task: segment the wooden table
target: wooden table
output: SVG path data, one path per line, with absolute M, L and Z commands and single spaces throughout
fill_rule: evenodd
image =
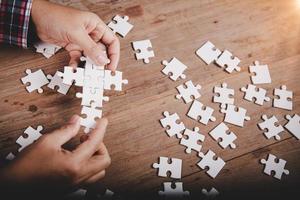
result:
M 127 1 L 87 1 L 71 0 L 62 2 L 67 5 L 95 12 L 107 23 L 115 14 L 128 15 L 135 28 L 124 38 L 121 38 L 121 58 L 119 69 L 129 81 L 122 92 L 107 92 L 111 100 L 104 104 L 103 113 L 110 121 L 105 140 L 112 158 L 112 163 L 102 184 L 119 194 L 156 194 L 162 183 L 173 179 L 157 177 L 157 170 L 151 168 L 152 163 L 157 162 L 159 156 L 175 157 L 183 160 L 183 187 L 195 195 L 201 194 L 201 189 L 214 187 L 224 194 L 233 194 L 239 191 L 265 192 L 269 193 L 278 192 L 294 191 L 300 179 L 300 142 L 285 130 L 280 141 L 265 138 L 262 131 L 258 129 L 257 123 L 261 121 L 261 114 L 275 115 L 283 126 L 288 121 L 283 118 L 287 114 L 300 113 L 300 3 L 296 0 L 285 1 L 271 0 L 247 0 L 215 1 L 209 0 Z M 24 50 L 6 46 L 0 48 L 0 100 L 1 104 L 0 131 L 0 141 L 1 159 L 10 151 L 16 152 L 17 148 L 15 141 L 23 132 L 27 126 L 43 125 L 45 132 L 51 131 L 65 123 L 68 118 L 75 113 L 80 114 L 80 100 L 75 98 L 76 89 L 73 87 L 66 97 L 46 88 L 43 94 L 27 93 L 20 80 L 27 68 L 34 70 L 41 68 L 47 73 L 54 73 L 68 63 L 67 53 L 62 51 L 48 60 L 31 50 Z M 199 160 L 195 152 L 186 155 L 178 139 L 168 137 L 159 122 L 163 111 L 177 112 L 188 129 L 198 126 L 206 138 L 202 149 L 203 153 L 210 149 L 226 161 L 225 167 L 215 179 L 210 178 L 205 172 L 195 165 Z M 226 82 L 231 87 L 235 89 L 235 104 L 247 109 L 252 119 L 245 123 L 245 129 L 230 125 L 228 126 L 238 136 L 236 150 L 227 149 L 223 150 L 207 133 L 225 118 L 219 111 L 219 104 L 212 103 L 213 87 Z M 205 126 L 185 116 L 190 106 L 174 98 L 177 92 L 175 87 L 184 82 L 184 79 L 174 82 L 161 73 L 163 67 L 161 61 L 176 57 L 189 67 L 186 71 L 187 79 L 202 85 L 202 92 L 201 102 L 214 108 L 217 120 Z M 268 90 L 268 96 L 273 97 L 273 89 L 284 84 L 294 92 L 293 111 L 272 108 L 272 102 L 267 102 L 262 106 L 243 100 L 243 93 L 238 90 L 250 82 L 248 66 L 256 60 L 269 65 L 273 83 L 260 86 Z M 242 72 L 228 74 L 214 64 L 207 65 L 195 56 L 195 51 L 208 39 L 221 49 L 228 49 L 241 59 Z M 288 161 L 286 167 L 290 172 L 289 176 L 284 175 L 280 181 L 264 174 L 259 159 L 267 157 L 269 152 Z M 150 38 L 156 55 L 148 65 L 136 60 L 130 42 Z

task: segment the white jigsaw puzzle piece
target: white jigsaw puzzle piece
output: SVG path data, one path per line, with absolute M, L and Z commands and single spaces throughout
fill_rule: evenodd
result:
M 24 85 L 28 85 L 26 87 L 26 89 L 29 93 L 34 91 L 36 90 L 39 92 L 37 93 L 42 93 L 43 91 L 42 87 L 47 84 L 49 83 L 49 82 L 43 71 L 40 69 L 34 72 L 33 73 L 30 69 L 26 69 L 26 74 L 28 75 L 20 79 Z
M 216 119 L 213 115 L 214 109 L 208 106 L 205 106 L 200 102 L 196 100 L 194 100 L 188 111 L 187 116 L 205 125 L 207 125 L 209 121 L 215 121 Z
M 165 67 L 162 69 L 162 73 L 163 73 L 168 76 L 171 80 L 175 81 L 179 78 L 184 79 L 186 78 L 186 75 L 182 73 L 187 69 L 187 66 L 185 65 L 180 61 L 176 58 L 174 57 L 169 62 L 165 60 L 162 61 L 162 63 Z
M 27 136 L 28 137 L 24 137 L 22 134 L 15 142 L 21 146 L 18 150 L 19 152 L 21 151 L 42 136 L 42 134 L 40 133 L 43 129 L 43 127 L 42 126 L 38 126 L 37 129 L 35 129 L 30 126 L 29 127 L 28 126 L 24 132 Z
M 16 156 L 11 152 L 6 156 L 6 158 L 5 159 L 9 161 L 10 161 L 14 160 Z
M 249 121 L 251 119 L 250 117 L 246 115 L 247 111 L 247 110 L 241 107 L 237 107 L 233 105 L 227 104 L 226 109 L 224 108 L 221 109 L 221 112 L 225 114 L 225 118 L 224 121 L 231 124 L 242 127 L 244 126 L 244 122 L 245 120 Z
M 98 89 L 103 90 L 104 88 L 104 84 L 105 78 L 104 80 L 105 73 L 104 75 L 104 70 L 99 70 L 92 67 L 86 67 L 84 71 L 84 80 L 83 87 L 89 87 L 93 89 Z
M 267 91 L 266 90 L 262 88 L 257 88 L 255 85 L 249 84 L 248 83 L 247 88 L 242 86 L 241 91 L 245 93 L 244 98 L 244 99 L 249 101 L 252 102 L 254 101 L 255 104 L 262 105 L 266 100 L 266 102 L 270 101 L 270 98 L 266 96 Z
M 219 157 L 218 156 L 215 160 L 215 154 L 213 151 L 209 150 L 208 151 L 206 154 L 204 154 L 201 152 L 199 153 L 199 157 L 203 158 L 197 164 L 200 168 L 204 170 L 207 166 L 209 168 L 206 172 L 210 177 L 215 178 L 219 173 L 225 165 L 225 162 Z
M 197 99 L 202 96 L 201 95 L 199 91 L 197 91 L 201 89 L 201 85 L 197 84 L 198 85 L 194 85 L 192 81 L 190 80 L 183 84 L 176 87 L 176 90 L 177 88 L 179 95 L 178 93 L 175 97 L 178 99 L 182 98 L 183 99 L 185 103 L 189 103 L 195 99 Z M 193 97 L 193 99 L 191 98 Z
M 118 71 L 113 72 L 110 70 L 105 70 L 104 85 L 104 89 L 107 90 L 111 90 L 112 88 L 112 86 L 114 86 L 114 90 L 119 91 L 123 90 L 122 89 L 122 85 L 124 84 L 128 84 L 128 80 L 122 78 L 122 72 Z
M 231 89 L 227 87 L 227 83 L 222 83 L 221 87 L 215 86 L 214 89 L 214 93 L 218 94 L 213 97 L 213 102 L 222 104 L 221 105 L 221 107 L 226 107 L 226 104 L 234 104 L 234 99 L 233 97 L 235 92 L 234 89 Z
M 167 133 L 169 137 L 171 137 L 175 135 L 178 137 L 176 138 L 182 138 L 182 133 L 185 129 L 185 125 L 181 122 L 177 123 L 180 119 L 177 113 L 175 113 L 171 115 L 170 114 L 170 113 L 166 111 L 162 114 L 166 117 L 160 120 L 161 125 L 165 128 L 166 128 L 166 133 Z
M 52 44 L 43 42 L 41 41 L 40 41 L 35 44 L 34 45 L 35 49 L 36 47 L 36 52 L 39 53 L 43 54 L 46 58 L 50 58 L 52 56 L 62 48 L 62 47 Z
M 208 65 L 217 60 L 220 55 L 221 55 L 221 51 L 215 47 L 215 45 L 209 41 L 208 41 L 196 51 L 196 55 L 199 57 Z
M 76 93 L 76 97 L 82 99 L 81 104 L 82 105 L 89 106 L 93 103 L 94 103 L 96 107 L 101 108 L 103 105 L 103 101 L 109 101 L 109 97 L 105 96 L 104 95 L 104 90 L 102 89 L 93 88 L 89 87 L 83 87 L 82 92 L 83 93 Z
M 268 65 L 260 65 L 259 61 L 255 61 L 254 64 L 256 65 L 251 65 L 249 66 L 249 70 L 251 73 L 255 73 L 255 76 L 251 76 L 251 80 L 253 84 L 260 84 L 271 83 L 271 78 L 269 70 Z
M 187 147 L 185 151 L 187 153 L 191 153 L 192 150 L 194 150 L 199 153 L 202 147 L 202 145 L 198 143 L 200 142 L 204 142 L 205 137 L 203 134 L 199 133 L 199 128 L 197 127 L 195 127 L 193 131 L 189 129 L 185 129 L 184 134 L 180 141 L 180 144 L 186 147 Z
M 279 134 L 283 132 L 284 131 L 283 127 L 279 124 L 278 123 L 278 119 L 273 115 L 272 117 L 268 118 L 267 115 L 262 115 L 262 120 L 263 118 L 264 122 L 258 123 L 258 127 L 262 130 L 264 131 L 264 135 L 269 139 L 273 137 L 275 137 L 276 140 L 280 140 L 281 138 Z
M 217 60 L 216 62 L 218 66 L 222 67 L 220 68 L 225 68 L 225 69 L 228 73 L 232 73 L 234 71 L 239 71 L 242 69 L 238 66 L 240 62 L 240 59 L 236 57 L 235 57 L 227 50 L 225 50 Z
M 218 190 L 213 187 L 209 190 L 211 191 L 208 191 L 208 190 L 204 188 L 203 190 L 202 188 L 202 194 L 204 194 L 208 199 L 212 199 L 216 198 L 219 194 Z
M 289 121 L 284 127 L 299 140 L 300 140 L 300 116 L 298 114 L 294 114 L 293 118 L 291 115 L 287 115 L 285 116 L 288 121 L 289 119 Z
M 224 123 L 222 122 L 211 131 L 210 130 L 209 136 L 210 134 L 212 138 L 217 141 L 220 139 L 222 140 L 218 142 L 220 146 L 224 149 L 228 147 L 229 146 L 234 149 L 237 146 L 233 143 L 237 138 L 237 137 L 233 132 L 229 131 L 229 130 L 228 126 Z
M 136 51 L 135 56 L 137 60 L 143 59 L 144 63 L 148 64 L 149 62 L 150 64 L 150 59 L 148 58 L 154 57 L 154 51 L 152 49 L 152 45 L 150 40 L 140 40 L 142 41 L 138 41 L 132 42 L 133 49 Z
M 86 57 L 82 56 L 81 58 L 80 56 L 80 61 L 85 61 L 85 67 L 86 71 L 87 69 L 91 69 L 104 70 L 105 67 L 100 65 L 95 64 L 89 57 Z M 104 72 L 103 75 L 104 77 Z
M 282 159 L 278 159 L 275 155 L 271 154 L 268 154 L 268 156 L 267 160 L 263 159 L 260 160 L 261 163 L 265 165 L 264 172 L 264 173 L 268 175 L 272 175 L 272 170 L 275 174 L 274 175 L 274 178 L 281 180 L 282 174 L 286 174 L 287 175 L 289 174 L 289 170 L 285 169 L 286 161 Z
M 57 71 L 54 76 L 48 75 L 47 74 L 47 78 L 51 80 L 49 84 L 48 83 L 47 87 L 53 90 L 55 90 L 56 87 L 58 87 L 57 92 L 61 93 L 62 94 L 66 95 L 68 91 L 71 86 L 63 83 L 63 81 L 62 76 L 61 78 L 59 74 L 62 72 Z
M 76 69 L 72 67 L 68 66 L 65 66 L 64 68 L 64 72 L 59 72 L 58 75 L 63 78 L 63 83 L 68 85 L 72 85 L 74 81 L 75 83 L 75 85 L 78 86 L 82 87 L 84 83 L 84 69 L 82 68 L 77 67 Z
M 129 18 L 128 16 L 120 17 L 122 16 L 116 15 L 113 19 L 108 25 L 109 29 L 110 27 L 114 33 L 117 33 L 123 37 L 125 37 L 130 31 L 133 27 L 133 25 L 128 22 Z
M 181 177 L 182 165 L 182 161 L 181 159 L 173 158 L 163 157 L 159 157 L 159 163 L 153 163 L 152 167 L 156 169 L 158 169 L 158 176 L 163 177 L 168 177 L 168 172 L 170 172 L 170 176 L 171 178 L 180 179 Z
M 273 106 L 277 108 L 280 108 L 288 110 L 292 110 L 293 108 L 293 100 L 292 102 L 293 97 L 293 93 L 292 91 L 288 91 L 286 86 L 284 85 L 283 84 L 280 88 L 280 89 L 275 88 L 274 91 L 274 95 L 279 97 L 277 98 L 279 99 L 274 98 L 273 102 Z
M 183 187 L 183 183 L 181 182 L 174 182 L 176 183 L 169 182 L 165 182 L 163 183 L 164 189 L 164 191 L 159 191 L 158 193 L 160 196 L 164 196 L 165 199 L 181 199 L 185 198 L 190 195 L 189 191 L 184 191 Z
M 93 102 L 91 106 L 92 107 L 84 106 L 82 107 L 81 114 L 86 115 L 86 118 L 80 117 L 80 124 L 85 127 L 84 131 L 85 133 L 89 133 L 91 129 L 94 129 L 96 125 L 96 119 L 100 119 L 102 116 L 102 110 L 96 108 L 95 104 Z

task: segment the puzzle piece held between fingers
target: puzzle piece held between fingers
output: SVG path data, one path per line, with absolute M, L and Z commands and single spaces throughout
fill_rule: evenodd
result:
M 184 126 L 183 122 L 177 123 L 177 122 L 179 119 L 179 117 L 177 113 L 170 115 L 169 112 L 166 111 L 162 114 L 166 117 L 160 120 L 161 125 L 165 128 L 166 128 L 166 133 L 167 133 L 169 137 L 171 137 L 175 135 L 178 137 L 176 138 L 182 138 L 182 132 L 183 132 L 185 128 L 185 124 Z
M 250 119 L 250 117 L 246 115 L 247 110 L 241 107 L 237 107 L 233 105 L 227 104 L 226 109 L 224 108 L 221 109 L 221 112 L 224 113 L 225 113 L 225 117 L 224 121 L 232 124 L 235 125 L 242 127 L 244 126 L 244 122 L 245 120 L 249 121 Z
M 24 137 L 22 134 L 15 142 L 21 146 L 18 150 L 19 152 L 21 151 L 42 136 L 42 134 L 40 133 L 43 129 L 43 127 L 42 126 L 38 126 L 37 129 L 35 129 L 30 126 L 29 127 L 28 126 L 24 132 L 27 136 L 28 137 Z
M 184 134 L 187 138 L 183 137 L 181 138 L 180 143 L 182 145 L 187 147 L 185 151 L 187 153 L 191 153 L 192 150 L 194 150 L 199 153 L 202 147 L 202 145 L 198 143 L 200 142 L 204 142 L 205 136 L 200 133 L 199 132 L 199 128 L 197 127 L 195 127 L 193 131 L 189 129 L 185 129 Z
M 185 65 L 180 61 L 176 58 L 174 57 L 169 62 L 165 60 L 162 61 L 162 64 L 166 66 L 162 69 L 162 73 L 163 73 L 168 76 L 171 80 L 175 81 L 179 78 L 184 79 L 186 78 L 186 75 L 182 73 L 186 70 L 187 66 Z
M 88 57 L 81 56 L 80 59 L 80 61 L 85 61 L 85 66 L 84 66 L 86 70 L 90 69 L 103 70 L 104 70 L 104 68 L 106 67 L 102 66 L 96 64 Z M 104 76 L 104 72 L 103 75 L 101 72 L 101 76 L 102 75 Z
M 299 140 L 300 140 L 300 116 L 298 114 L 294 114 L 293 118 L 291 115 L 286 115 L 285 118 L 290 121 L 288 123 L 284 125 L 285 128 Z
M 222 104 L 221 105 L 221 109 L 222 107 L 225 108 L 226 106 L 226 104 L 234 104 L 234 97 L 233 99 L 234 93 L 234 89 L 231 89 L 227 87 L 227 83 L 222 83 L 221 87 L 215 86 L 214 89 L 214 93 L 218 94 L 217 95 L 213 97 L 213 102 Z
M 114 33 L 117 33 L 123 37 L 125 37 L 130 31 L 133 27 L 133 25 L 128 22 L 129 18 L 128 16 L 120 17 L 122 16 L 116 15 L 113 19 L 108 25 L 109 29 L 110 27 Z
M 222 122 L 211 131 L 210 131 L 209 135 L 211 135 L 213 139 L 217 141 L 220 139 L 222 140 L 220 142 L 219 140 L 219 145 L 224 149 L 228 147 L 229 146 L 232 148 L 236 148 L 236 145 L 232 142 L 234 141 L 238 138 L 237 137 L 233 132 L 229 131 L 229 130 L 228 126 L 224 123 Z M 227 133 L 228 132 L 230 133 Z
M 213 151 L 209 150 L 208 151 L 206 154 L 204 154 L 201 152 L 199 153 L 199 157 L 203 158 L 197 164 L 200 168 L 204 170 L 204 169 L 208 167 L 209 168 L 206 172 L 210 177 L 215 178 L 221 170 L 224 167 L 225 163 L 220 157 L 217 157 L 215 160 L 215 154 Z
M 208 106 L 205 106 L 200 102 L 196 100 L 194 100 L 188 111 L 187 116 L 188 116 L 193 119 L 200 122 L 201 123 L 207 125 L 209 121 L 214 121 L 217 119 L 212 115 L 214 111 L 215 110 Z
M 116 91 L 121 91 L 122 89 L 122 84 L 128 84 L 128 80 L 126 79 L 122 79 L 122 72 L 118 71 L 113 72 L 110 70 L 105 70 L 104 73 L 105 73 L 104 80 L 104 89 L 107 90 L 111 90 L 113 85 L 114 87 L 113 89 Z
M 177 100 L 178 99 L 182 98 L 183 99 L 185 103 L 191 103 L 189 102 L 193 101 L 192 96 L 195 100 L 196 99 L 202 96 L 201 95 L 198 90 L 202 89 L 201 88 L 201 85 L 197 84 L 196 87 L 191 80 L 189 80 L 183 84 L 176 87 L 177 91 L 178 89 L 179 94 L 176 95 Z
M 260 65 L 258 61 L 255 61 L 254 64 L 256 65 L 251 65 L 249 66 L 249 70 L 251 73 L 255 73 L 255 76 L 251 76 L 251 80 L 253 84 L 260 84 L 271 83 L 271 78 L 269 70 L 268 65 Z
M 81 114 L 86 115 L 86 118 L 80 117 L 80 124 L 85 127 L 84 131 L 85 133 L 89 133 L 91 129 L 94 129 L 96 125 L 96 119 L 100 119 L 102 116 L 102 110 L 96 108 L 96 106 L 93 102 L 91 105 L 91 107 L 85 106 L 82 107 Z
M 278 97 L 278 99 L 274 98 L 273 102 L 273 106 L 277 108 L 280 108 L 288 110 L 292 110 L 293 106 L 293 102 L 292 101 L 293 97 L 293 93 L 292 91 L 288 91 L 286 86 L 284 85 L 282 85 L 280 89 L 274 89 L 274 95 Z
M 150 63 L 150 62 L 149 58 L 154 57 L 154 51 L 149 49 L 153 48 L 150 40 L 141 40 L 143 41 L 138 41 L 132 42 L 133 49 L 136 51 L 135 55 L 137 60 L 143 59 L 146 64 Z
M 268 156 L 267 160 L 263 159 L 260 160 L 261 163 L 265 165 L 264 172 L 264 173 L 268 175 L 272 175 L 272 170 L 275 174 L 274 175 L 274 178 L 281 180 L 282 174 L 286 174 L 287 175 L 289 174 L 289 170 L 285 169 L 286 161 L 282 159 L 278 159 L 275 155 L 271 154 L 268 154 Z
M 221 51 L 215 47 L 215 45 L 209 41 L 208 41 L 196 51 L 196 55 L 199 57 L 208 65 L 217 60 L 220 55 L 221 55 Z
M 263 118 L 264 122 L 258 123 L 259 128 L 264 131 L 264 135 L 269 139 L 273 137 L 275 137 L 276 140 L 280 140 L 281 138 L 279 134 L 283 132 L 284 131 L 283 127 L 279 124 L 278 123 L 278 119 L 274 116 L 273 116 L 269 118 L 268 119 L 267 115 L 262 115 L 262 120 Z
M 235 69 L 235 71 L 239 71 L 242 69 L 238 66 L 240 62 L 240 59 L 236 57 L 235 57 L 227 50 L 225 50 L 217 60 L 216 62 L 220 67 L 225 68 L 225 69 L 228 73 L 232 73 Z
M 50 82 L 48 80 L 47 78 L 41 69 L 37 70 L 38 71 L 33 72 L 29 69 L 26 69 L 26 73 L 27 75 L 25 77 L 21 78 L 22 83 L 25 85 L 27 85 L 26 88 L 26 89 L 29 93 L 35 90 L 39 91 L 38 92 L 38 93 L 42 93 L 43 91 L 42 87 Z
M 58 87 L 57 92 L 61 93 L 62 94 L 66 95 L 68 91 L 71 86 L 69 85 L 67 85 L 63 83 L 63 79 L 59 76 L 60 72 L 58 71 L 57 71 L 54 76 L 48 75 L 47 74 L 47 78 L 51 80 L 49 84 L 46 86 L 49 87 L 51 89 L 55 90 L 56 87 Z
M 158 193 L 160 196 L 164 196 L 165 199 L 183 199 L 185 197 L 189 196 L 189 191 L 184 191 L 183 188 L 183 183 L 181 182 L 174 182 L 176 183 L 169 182 L 165 182 L 163 183 L 164 187 L 164 191 L 159 191 Z
M 62 48 L 63 47 L 58 46 L 53 44 L 47 43 L 41 41 L 34 44 L 35 49 L 36 47 L 36 52 L 43 54 L 46 58 L 50 58 L 52 56 Z
M 168 177 L 168 172 L 170 172 L 170 176 L 171 178 L 180 179 L 181 177 L 182 161 L 181 159 L 173 158 L 163 157 L 159 157 L 159 163 L 153 163 L 152 167 L 156 169 L 158 169 L 158 176 L 163 177 Z
M 259 105 L 263 105 L 264 101 L 268 102 L 269 100 L 270 102 L 270 98 L 266 96 L 267 91 L 266 90 L 262 88 L 257 88 L 255 85 L 249 84 L 248 83 L 247 88 L 243 87 L 242 86 L 241 91 L 245 92 L 244 99 L 250 101 L 250 102 L 254 101 L 255 103 Z M 254 98 L 255 100 L 255 101 L 253 100 Z

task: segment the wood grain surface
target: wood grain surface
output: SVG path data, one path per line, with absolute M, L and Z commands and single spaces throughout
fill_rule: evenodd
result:
M 99 187 L 106 186 L 120 195 L 155 194 L 162 188 L 161 184 L 173 179 L 157 177 L 157 170 L 151 168 L 152 163 L 157 162 L 159 155 L 183 159 L 183 176 L 184 188 L 194 195 L 200 194 L 202 188 L 216 187 L 222 194 L 232 194 L 238 191 L 248 191 L 274 193 L 282 193 L 296 191 L 296 186 L 300 181 L 300 142 L 285 130 L 280 141 L 265 138 L 262 132 L 256 125 L 261 121 L 261 114 L 275 115 L 283 126 L 288 121 L 283 118 L 287 114 L 300 113 L 300 5 L 298 0 L 185 0 L 166 0 L 98 1 L 69 0 L 57 2 L 80 9 L 95 12 L 107 23 L 115 14 L 128 15 L 135 28 L 125 38 L 121 38 L 121 57 L 119 68 L 129 83 L 121 92 L 106 92 L 110 97 L 110 101 L 104 104 L 103 113 L 110 120 L 105 138 L 105 142 L 112 158 L 112 164 Z M 75 98 L 75 93 L 78 88 L 73 87 L 65 97 L 45 87 L 43 94 L 27 93 L 19 79 L 25 75 L 25 69 L 43 69 L 45 73 L 51 74 L 67 65 L 69 59 L 66 51 L 61 51 L 51 58 L 46 59 L 32 50 L 25 50 L 2 45 L 0 49 L 0 154 L 3 159 L 6 154 L 17 150 L 16 140 L 28 126 L 44 125 L 44 134 L 61 126 L 75 113 L 80 114 L 80 99 Z M 202 149 L 203 153 L 210 149 L 226 161 L 226 165 L 216 178 L 212 179 L 195 164 L 200 160 L 196 153 L 186 154 L 178 139 L 168 137 L 159 122 L 163 111 L 177 112 L 188 129 L 198 126 L 206 138 Z M 235 104 L 247 109 L 251 120 L 245 123 L 244 129 L 229 124 L 230 129 L 238 136 L 236 150 L 227 149 L 223 150 L 207 133 L 225 118 L 219 111 L 219 104 L 212 103 L 213 87 L 226 82 L 231 87 L 235 89 Z M 160 61 L 170 59 L 176 57 L 189 67 L 186 71 L 187 79 L 202 85 L 200 101 L 214 108 L 217 120 L 205 126 L 185 116 L 190 105 L 174 98 L 177 93 L 175 88 L 185 80 L 172 81 L 161 73 L 163 66 Z M 243 93 L 238 90 L 250 82 L 248 66 L 256 60 L 269 65 L 272 80 L 271 84 L 259 85 L 268 90 L 267 95 L 273 98 L 273 89 L 283 85 L 294 92 L 293 111 L 288 111 L 271 107 L 273 102 L 267 102 L 262 106 L 243 100 Z M 227 49 L 241 59 L 242 72 L 229 74 L 213 64 L 207 65 L 195 56 L 195 51 L 208 39 L 221 49 Z M 259 159 L 267 157 L 269 152 L 287 160 L 286 168 L 290 171 L 290 175 L 282 177 L 280 181 L 264 174 Z M 150 38 L 156 55 L 148 65 L 136 60 L 130 42 Z M 78 137 L 74 143 L 78 143 Z

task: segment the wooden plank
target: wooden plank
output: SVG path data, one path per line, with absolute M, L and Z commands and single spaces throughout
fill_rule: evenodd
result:
M 194 176 L 207 181 L 207 176 L 195 165 L 199 160 L 195 153 L 188 155 L 184 153 L 184 149 L 176 138 L 168 138 L 158 121 L 165 110 L 178 113 L 188 128 L 199 126 L 201 131 L 207 136 L 202 151 L 211 149 L 224 159 L 233 162 L 242 156 L 266 146 L 272 150 L 275 140 L 266 140 L 257 126 L 262 113 L 275 114 L 282 124 L 286 123 L 284 115 L 290 113 L 299 113 L 300 107 L 299 71 L 298 67 L 300 56 L 299 43 L 299 10 L 294 1 L 259 0 L 231 1 L 199 1 L 195 0 L 181 1 L 117 1 L 112 3 L 108 1 L 94 3 L 94 1 L 63 1 L 63 3 L 95 12 L 107 23 L 114 14 L 128 15 L 135 26 L 129 35 L 121 39 L 121 59 L 119 67 L 129 81 L 123 92 L 106 92 L 110 97 L 110 102 L 105 104 L 104 115 L 110 121 L 105 140 L 112 157 L 112 166 L 108 169 L 106 177 L 102 183 L 116 191 L 127 192 L 153 191 L 165 179 L 157 178 L 155 169 L 151 169 L 151 165 L 160 156 L 178 157 L 184 160 L 183 175 L 188 177 L 183 179 L 201 187 Z M 63 51 L 48 60 L 28 50 L 4 47 L 0 47 L 0 100 L 1 104 L 0 129 L 0 154 L 2 158 L 10 151 L 15 151 L 18 147 L 13 143 L 27 126 L 42 124 L 48 132 L 60 126 L 74 113 L 80 114 L 80 100 L 75 98 L 75 88 L 65 97 L 47 89 L 43 94 L 27 93 L 19 80 L 24 74 L 26 68 L 37 69 L 41 68 L 47 73 L 53 73 L 68 63 L 67 53 Z M 218 111 L 219 105 L 210 103 L 213 95 L 212 88 L 224 81 L 236 90 L 236 105 L 247 108 L 252 120 L 246 123 L 246 128 L 230 127 L 238 136 L 236 150 L 223 150 L 208 136 L 208 132 L 224 118 Z M 185 81 L 172 82 L 160 72 L 162 68 L 161 61 L 176 56 L 188 66 L 187 77 L 203 86 L 201 101 L 205 104 L 213 107 L 216 111 L 217 121 L 206 126 L 193 121 L 185 116 L 189 106 L 174 98 L 176 91 L 175 87 Z M 255 59 L 270 66 L 273 84 L 261 85 L 268 90 L 268 95 L 272 97 L 272 89 L 285 83 L 294 93 L 294 112 L 271 108 L 271 101 L 261 107 L 242 100 L 242 93 L 237 90 L 251 81 L 247 68 Z M 227 48 L 241 59 L 242 72 L 229 75 L 213 64 L 207 66 L 195 56 L 195 50 L 209 39 L 221 49 Z M 147 38 L 151 39 L 156 56 L 148 66 L 134 59 L 134 54 L 130 42 Z M 233 171 L 240 170 L 240 165 L 230 165 L 216 179 L 222 181 L 231 176 Z M 296 154 L 287 154 L 290 162 L 296 162 L 295 170 L 300 169 Z M 290 134 L 284 132 L 283 140 L 290 141 Z M 289 148 L 289 143 L 283 141 L 282 149 Z M 293 182 L 298 177 L 291 175 L 287 178 Z M 253 181 L 262 182 L 260 178 L 253 177 Z M 254 164 L 256 159 L 249 157 Z M 295 146 L 300 147 L 296 141 Z

